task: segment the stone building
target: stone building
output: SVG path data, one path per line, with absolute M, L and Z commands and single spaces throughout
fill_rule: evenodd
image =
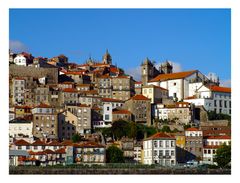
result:
M 58 129 L 58 114 L 55 110 L 54 108 L 49 105 L 45 104 L 41 104 L 33 109 L 32 108 L 33 118 L 33 136 L 37 138 L 44 139 L 42 138 L 51 139 L 57 139 L 59 138 Z
M 77 129 L 79 128 L 78 125 L 79 124 L 78 121 L 78 117 L 70 112 L 71 111 L 64 110 L 66 111 L 61 112 L 58 117 L 59 123 L 59 138 L 63 140 L 64 140 L 66 139 L 71 140 L 74 134 L 78 133 Z
M 107 75 L 104 75 L 97 78 L 97 85 L 99 96 L 106 98 L 112 98 L 112 84 L 111 77 Z
M 132 113 L 132 120 L 138 123 L 142 123 L 147 125 L 150 126 L 151 124 L 151 99 L 148 98 L 142 95 L 135 95 L 125 102 L 124 107 L 126 109 Z
M 198 160 L 198 161 L 203 159 L 203 134 L 202 130 L 200 130 L 196 128 L 189 128 L 185 130 L 185 150 L 187 151 L 185 160 Z
M 77 121 L 76 131 L 81 134 L 91 133 L 92 126 L 91 119 L 91 107 L 85 104 L 80 104 L 72 105 L 74 104 L 69 104 L 64 107 L 74 115 L 77 116 L 78 122 Z
M 130 111 L 122 109 L 113 109 L 112 112 L 112 120 L 113 122 L 119 120 L 131 121 L 132 119 L 132 117 L 131 119 L 132 115 Z
M 134 82 L 131 76 L 118 76 L 116 77 L 112 77 L 112 97 L 113 99 L 117 99 L 125 101 L 129 99 L 130 97 L 134 95 Z
M 34 101 L 35 105 L 38 105 L 42 103 L 49 104 L 49 87 L 46 85 L 38 85 L 34 90 Z
M 168 90 L 164 88 L 158 86 L 152 85 L 146 85 L 148 86 L 143 86 L 142 89 L 142 94 L 146 97 L 151 99 L 151 104 L 158 103 L 162 103 L 164 98 L 165 99 L 168 98 Z

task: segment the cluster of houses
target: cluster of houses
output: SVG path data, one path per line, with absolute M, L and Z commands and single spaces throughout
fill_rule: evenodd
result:
M 117 146 L 124 151 L 124 157 L 136 162 L 146 164 L 159 164 L 165 166 L 171 166 L 195 158 L 208 163 L 214 163 L 213 158 L 217 148 L 223 143 L 230 144 L 231 138 L 230 128 L 226 122 L 208 121 L 207 112 L 212 111 L 216 113 L 231 115 L 231 88 L 219 86 L 219 79 L 215 77 L 207 77 L 197 70 L 187 71 L 174 73 L 172 65 L 167 61 L 157 69 L 148 58 L 141 63 L 141 81 L 135 81 L 133 77 L 126 74 L 124 70 L 112 64 L 112 58 L 107 50 L 100 62 L 90 58 L 83 64 L 70 63 L 65 55 L 60 55 L 52 58 L 34 57 L 28 53 L 9 53 L 9 131 L 10 165 L 17 165 L 49 165 L 75 163 L 93 163 L 104 164 L 106 160 L 106 148 L 112 144 Z M 180 133 L 168 134 L 158 133 L 139 142 L 133 139 L 124 138 L 119 142 L 106 142 L 101 134 L 95 131 L 99 128 L 110 128 L 114 122 L 120 120 L 131 121 L 148 126 L 153 126 L 166 124 L 178 129 Z M 85 139 L 80 143 L 74 143 L 70 141 L 76 133 L 80 135 Z M 184 131 L 183 125 L 189 125 L 193 127 Z

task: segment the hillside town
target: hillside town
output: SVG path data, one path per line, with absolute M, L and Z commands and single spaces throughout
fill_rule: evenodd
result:
M 211 77 L 204 75 L 200 70 L 193 70 L 174 72 L 173 64 L 166 59 L 157 69 L 155 62 L 147 58 L 139 61 L 141 68 L 141 80 L 137 80 L 113 63 L 111 55 L 107 49 L 101 60 L 90 58 L 81 64 L 70 62 L 67 56 L 62 54 L 52 58 L 36 57 L 27 52 L 15 53 L 9 50 L 9 166 L 28 166 L 26 165 L 43 166 L 81 164 L 96 165 L 104 166 L 109 163 L 121 163 L 151 165 L 157 165 L 165 167 L 200 164 L 219 165 L 215 157 L 219 148 L 231 145 L 231 88 L 220 86 L 220 80 L 217 76 Z

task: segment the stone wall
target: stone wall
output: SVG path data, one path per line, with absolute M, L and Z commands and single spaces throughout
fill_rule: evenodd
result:
M 29 67 L 14 65 L 10 65 L 9 68 L 9 75 L 11 75 L 13 77 L 24 77 L 29 76 L 39 78 L 43 77 L 47 77 L 47 79 L 48 83 L 53 84 L 58 83 L 58 68 L 53 67 L 51 68 L 41 68 Z

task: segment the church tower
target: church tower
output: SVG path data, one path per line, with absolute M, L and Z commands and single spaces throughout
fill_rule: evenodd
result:
M 160 68 L 159 69 L 160 73 L 163 74 L 168 74 L 172 73 L 173 67 L 167 60 L 165 63 L 161 64 Z
M 103 64 L 110 64 L 111 65 L 112 64 L 112 60 L 111 56 L 108 52 L 108 50 L 106 50 L 106 52 L 103 57 L 103 62 L 102 60 Z
M 151 62 L 147 57 L 141 65 L 141 77 L 143 86 L 146 86 L 148 81 L 152 79 L 154 76 L 154 67 L 152 62 Z

